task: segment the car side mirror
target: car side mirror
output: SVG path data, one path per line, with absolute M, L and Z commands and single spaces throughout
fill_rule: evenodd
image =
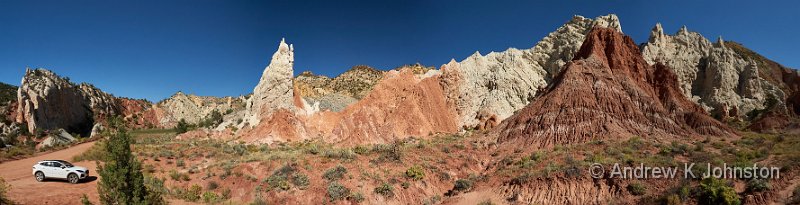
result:
M 64 169 L 67 167 L 63 165 L 62 164 L 61 168 Z

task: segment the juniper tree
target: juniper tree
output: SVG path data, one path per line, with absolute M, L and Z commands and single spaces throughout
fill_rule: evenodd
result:
M 130 146 L 131 137 L 123 128 L 117 132 L 115 136 L 110 137 L 105 147 L 107 153 L 107 157 L 102 165 L 98 163 L 98 172 L 101 178 L 98 184 L 98 191 L 100 195 L 100 202 L 107 205 L 112 204 L 128 205 L 141 204 L 165 204 L 160 192 L 154 191 L 149 191 L 145 185 L 144 176 L 141 170 L 141 164 L 132 153 Z

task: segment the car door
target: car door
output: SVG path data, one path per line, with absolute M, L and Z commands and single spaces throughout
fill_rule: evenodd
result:
M 62 169 L 62 164 L 58 162 L 51 162 L 52 166 L 51 167 L 53 174 L 51 175 L 52 177 L 61 178 L 66 178 L 66 176 L 65 169 Z
M 56 171 L 53 166 L 52 162 L 44 162 L 42 167 L 42 171 L 43 171 L 46 177 L 56 177 L 55 175 L 57 174 Z

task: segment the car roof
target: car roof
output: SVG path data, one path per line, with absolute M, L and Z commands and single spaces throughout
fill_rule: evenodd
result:
M 65 163 L 63 162 L 70 163 L 64 160 L 41 160 L 43 161 L 39 161 L 39 163 L 44 162 L 60 162 Z

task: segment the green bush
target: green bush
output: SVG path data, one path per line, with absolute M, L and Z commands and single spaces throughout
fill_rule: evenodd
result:
M 335 181 L 343 178 L 347 171 L 347 169 L 343 166 L 340 164 L 335 167 L 330 169 L 329 169 L 323 174 L 323 178 L 330 181 Z
M 206 203 L 212 203 L 216 202 L 220 200 L 220 198 L 216 193 L 212 192 L 204 192 L 202 195 L 202 201 Z
M 770 183 L 765 179 L 759 179 L 755 178 L 747 181 L 746 186 L 746 191 L 749 192 L 760 192 L 769 190 L 771 187 Z
M 184 120 L 186 119 L 180 119 L 175 128 L 175 132 L 178 134 L 181 134 L 186 132 L 190 130 L 189 129 L 190 125 Z
M 176 192 L 177 197 L 184 200 L 192 202 L 195 202 L 201 199 L 201 195 L 202 189 L 199 185 L 194 184 L 188 189 L 177 189 Z
M 350 195 L 350 190 L 346 187 L 334 181 L 329 184 L 327 188 L 327 193 L 330 198 L 331 196 L 331 200 L 334 201 L 344 199 Z
M 734 188 L 730 186 L 723 180 L 717 179 L 712 177 L 710 178 L 706 178 L 701 181 L 698 194 L 699 198 L 698 202 L 701 204 L 706 204 L 710 205 L 714 204 L 737 205 L 742 204 Z
M 394 197 L 394 193 L 393 192 L 394 188 L 389 184 L 384 182 L 384 183 L 374 189 L 374 192 L 378 194 L 382 195 L 386 197 Z
M 419 180 L 423 179 L 425 175 L 424 171 L 422 167 L 417 165 L 415 165 L 408 168 L 405 173 L 406 177 L 410 178 L 414 180 Z
M 463 192 L 471 190 L 473 185 L 473 181 L 468 179 L 457 179 L 454 185 L 454 190 L 458 191 Z
M 627 190 L 633 195 L 640 196 L 646 194 L 647 189 L 646 188 L 644 185 L 638 182 L 632 182 L 634 183 L 630 183 L 627 187 Z

